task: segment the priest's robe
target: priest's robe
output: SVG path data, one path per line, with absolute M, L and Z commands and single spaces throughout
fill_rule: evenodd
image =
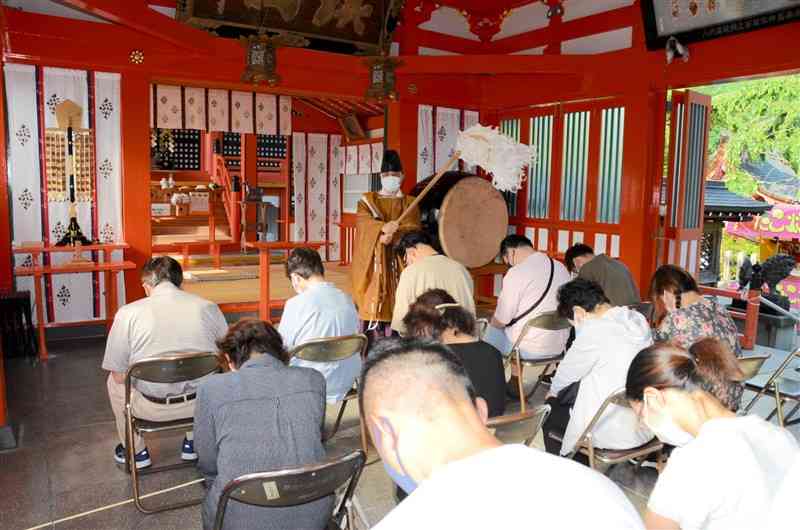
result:
M 380 242 L 381 230 L 386 223 L 398 219 L 402 213 L 413 201 L 414 197 L 400 196 L 384 196 L 374 192 L 368 192 L 363 195 L 358 204 L 355 239 L 351 269 L 354 302 L 357 306 L 360 319 L 370 322 L 378 321 L 391 322 L 396 288 L 403 265 L 393 249 L 393 244 L 406 232 L 420 228 L 420 211 L 416 208 L 401 222 L 391 244 L 385 245 Z

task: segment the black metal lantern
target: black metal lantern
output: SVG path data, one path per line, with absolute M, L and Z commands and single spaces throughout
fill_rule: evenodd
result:
M 400 65 L 400 61 L 387 56 L 380 56 L 366 60 L 366 64 L 369 68 L 370 72 L 370 85 L 366 93 L 366 98 L 378 101 L 380 103 L 387 101 L 394 101 L 398 99 L 398 94 L 396 88 L 396 76 L 395 69 Z

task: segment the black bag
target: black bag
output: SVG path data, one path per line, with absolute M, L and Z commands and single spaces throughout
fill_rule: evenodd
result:
M 580 385 L 580 381 L 577 381 L 564 388 L 558 393 L 557 397 L 558 403 L 562 406 L 569 407 L 573 407 L 576 401 Z
M 539 306 L 547 295 L 551 287 L 554 275 L 554 263 L 553 259 L 548 256 L 550 263 L 550 273 L 548 282 L 546 287 L 540 298 L 528 309 L 521 314 L 511 320 L 505 327 L 511 327 L 529 314 Z

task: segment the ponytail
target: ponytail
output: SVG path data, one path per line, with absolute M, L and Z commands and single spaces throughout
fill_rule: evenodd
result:
M 642 401 L 645 388 L 652 387 L 660 390 L 675 389 L 691 392 L 700 390 L 707 392 L 729 408 L 737 401 L 734 386 L 742 387 L 736 383 L 744 378 L 734 358 L 730 360 L 724 346 L 703 340 L 696 349 L 697 354 L 693 351 L 689 352 L 669 343 L 657 343 L 639 352 L 630 365 L 626 382 L 626 397 L 633 401 Z

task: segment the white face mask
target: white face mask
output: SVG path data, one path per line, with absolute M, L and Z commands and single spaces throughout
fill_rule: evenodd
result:
M 664 443 L 678 447 L 684 446 L 693 440 L 694 438 L 691 434 L 683 430 L 669 415 L 663 414 L 659 417 L 653 414 L 647 402 L 647 396 L 645 396 L 644 401 L 643 421 L 656 437 Z
M 382 191 L 388 194 L 392 194 L 397 193 L 400 189 L 402 178 L 398 176 L 382 176 L 381 181 Z

